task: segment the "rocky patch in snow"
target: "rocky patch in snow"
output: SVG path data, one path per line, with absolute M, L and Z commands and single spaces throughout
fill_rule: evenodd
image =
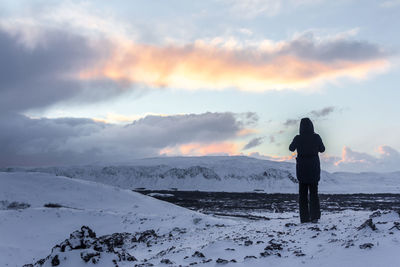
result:
M 69 261 L 78 259 L 85 264 L 96 264 L 100 266 L 123 266 L 131 262 L 129 266 L 187 266 L 208 264 L 219 265 L 243 264 L 248 262 L 260 264 L 269 259 L 281 259 L 285 261 L 292 259 L 312 259 L 325 250 L 338 249 L 347 250 L 372 251 L 382 243 L 388 242 L 390 235 L 394 241 L 400 237 L 400 219 L 399 214 L 393 211 L 378 211 L 369 215 L 365 221 L 355 218 L 348 214 L 331 214 L 325 222 L 317 224 L 295 224 L 292 219 L 283 219 L 279 218 L 269 223 L 269 229 L 262 227 L 261 221 L 248 224 L 229 225 L 206 225 L 206 228 L 194 230 L 176 227 L 163 234 L 159 234 L 154 230 L 132 233 L 117 233 L 97 237 L 95 232 L 86 226 L 82 226 L 80 230 L 73 232 L 69 238 L 54 247 L 49 256 L 25 267 L 50 266 L 61 266 Z M 204 239 L 209 240 L 203 243 L 198 241 Z
M 116 233 L 99 237 L 97 237 L 95 232 L 87 226 L 82 226 L 81 229 L 71 233 L 70 237 L 61 243 L 53 247 L 50 254 L 45 258 L 40 260 L 33 264 L 26 264 L 25 267 L 42 266 L 47 263 L 50 263 L 50 266 L 57 266 L 62 265 L 62 262 L 67 261 L 71 254 L 79 254 L 82 262 L 96 264 L 104 258 L 110 261 L 108 266 L 118 266 L 117 262 L 133 262 L 138 260 L 135 257 L 127 252 L 127 250 L 132 249 L 136 246 L 137 243 L 144 243 L 149 247 L 158 238 L 154 230 L 150 230 L 136 233 Z M 101 264 L 106 265 L 104 261 Z
M 6 200 L 2 200 L 1 202 L 0 200 L 0 210 L 14 210 L 25 209 L 30 207 L 30 204 L 22 202 L 14 201 L 10 202 Z

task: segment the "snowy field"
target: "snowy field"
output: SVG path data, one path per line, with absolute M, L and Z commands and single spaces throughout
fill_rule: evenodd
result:
M 33 266 L 190 266 L 350 266 L 354 267 L 379 266 L 399 266 L 400 258 L 400 217 L 398 211 L 380 211 L 376 212 L 347 210 L 336 212 L 323 213 L 319 224 L 298 224 L 297 212 L 274 213 L 266 214 L 267 220 L 249 220 L 242 218 L 222 218 L 206 215 L 127 190 L 92 182 L 39 173 L 16 172 L 14 173 L 0 173 L 0 266 L 21 266 L 25 264 L 37 264 Z

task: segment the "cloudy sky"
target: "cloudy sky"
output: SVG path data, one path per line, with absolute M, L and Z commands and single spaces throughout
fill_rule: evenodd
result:
M 330 171 L 392 171 L 400 169 L 400 120 L 400 76 L 399 59 L 400 37 L 397 33 L 400 14 L 400 1 L 306 0 L 124 1 L 84 1 L 8 0 L 0 3 L 0 166 L 29 166 L 96 163 L 101 162 L 127 162 L 131 159 L 157 156 L 244 155 L 277 160 L 294 160 L 287 147 L 298 130 L 299 119 L 306 116 L 312 119 L 327 148 L 322 157 L 323 167 Z

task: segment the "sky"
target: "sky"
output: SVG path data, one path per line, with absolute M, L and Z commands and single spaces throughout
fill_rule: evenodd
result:
M 301 117 L 310 117 L 327 148 L 320 158 L 323 169 L 330 171 L 400 171 L 400 145 L 398 116 L 400 112 L 400 79 L 399 56 L 400 37 L 397 33 L 400 15 L 400 1 L 312 0 L 297 0 L 131 1 L 79 1 L 12 0 L 0 2 L 0 153 L 0 166 L 38 166 L 128 162 L 133 159 L 164 156 L 241 155 L 280 161 L 294 161 L 295 156 L 287 148 L 297 131 Z

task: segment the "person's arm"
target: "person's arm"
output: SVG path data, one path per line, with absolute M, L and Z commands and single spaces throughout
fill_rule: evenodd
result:
M 289 147 L 289 150 L 293 152 L 297 149 L 297 136 L 295 136 Z
M 325 147 L 320 136 L 318 134 L 319 142 L 319 147 L 318 148 L 320 153 L 323 153 L 325 151 Z

